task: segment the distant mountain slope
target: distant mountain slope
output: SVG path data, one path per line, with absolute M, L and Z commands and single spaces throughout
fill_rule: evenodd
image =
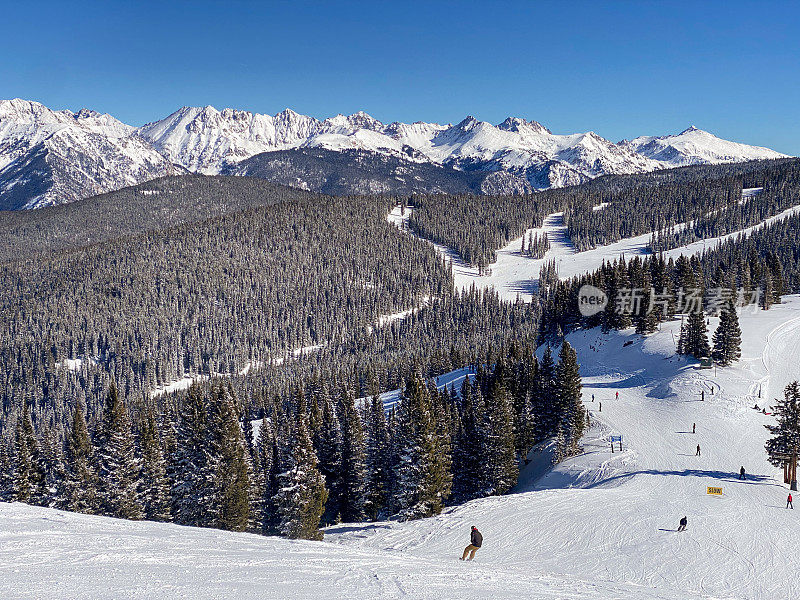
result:
M 506 172 L 463 172 L 450 167 L 426 163 L 418 163 L 395 156 L 350 149 L 338 151 L 321 148 L 303 148 L 263 153 L 237 163 L 227 165 L 222 169 L 222 174 L 254 176 L 284 185 L 336 195 L 367 194 L 458 193 L 496 193 L 511 194 L 529 193 L 532 189 L 525 179 Z
M 40 252 L 61 251 L 127 237 L 149 231 L 166 229 L 256 207 L 315 198 L 316 194 L 289 188 L 252 178 L 210 177 L 195 175 L 182 175 L 162 178 L 131 187 L 66 204 L 47 207 L 33 211 L 14 211 L 4 213 L 0 219 L 0 263 L 27 258 Z
M 490 195 L 577 185 L 602 175 L 641 173 L 684 165 L 736 162 L 785 156 L 772 150 L 719 139 L 694 127 L 674 136 L 642 137 L 616 144 L 592 132 L 564 135 L 554 134 L 540 123 L 510 116 L 496 126 L 469 116 L 456 124 L 382 122 L 361 111 L 320 120 L 288 109 L 274 115 L 211 107 L 185 107 L 160 120 L 135 129 L 107 115 L 84 109 L 76 113 L 50 110 L 39 103 L 16 99 L 0 101 L 0 209 L 34 208 L 69 202 L 163 176 L 187 171 L 208 174 L 254 172 L 256 161 L 262 175 L 287 184 L 339 193 L 371 193 L 469 189 Z M 237 164 L 265 153 L 292 151 L 303 148 L 320 150 L 265 157 L 237 168 Z M 478 178 L 443 175 L 448 170 L 482 173 Z M 289 171 L 282 173 L 276 160 L 281 157 Z
M 692 126 L 678 134 L 658 137 L 652 136 L 642 136 L 629 141 L 623 140 L 619 145 L 650 159 L 658 161 L 666 166 L 680 166 L 696 164 L 707 164 L 781 158 L 786 156 L 764 147 L 751 146 L 721 139 L 708 132 Z
M 109 116 L 85 109 L 75 113 L 68 111 L 53 111 L 38 103 L 21 100 L 0 101 L 0 209 L 34 208 L 67 202 L 182 171 L 152 147 L 149 143 L 135 135 L 135 129 Z

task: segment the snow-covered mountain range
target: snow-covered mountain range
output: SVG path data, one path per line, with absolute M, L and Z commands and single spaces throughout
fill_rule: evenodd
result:
M 497 126 L 469 116 L 454 126 L 420 122 L 385 124 L 362 112 L 319 120 L 287 109 L 274 116 L 214 107 L 185 107 L 163 119 L 136 129 L 110 116 L 85 109 L 76 112 L 51 110 L 39 103 L 17 99 L 0 101 L 0 209 L 32 208 L 67 202 L 185 170 L 207 174 L 243 174 L 235 165 L 262 153 L 315 147 L 335 152 L 355 151 L 392 157 L 408 163 L 428 163 L 449 171 L 507 172 L 486 189 L 494 193 L 568 186 L 605 174 L 626 174 L 685 165 L 779 158 L 786 156 L 766 148 L 726 141 L 693 127 L 677 135 L 639 138 L 614 144 L 592 132 L 567 135 L 554 134 L 538 122 L 509 117 Z M 302 187 L 314 189 L 313 183 L 293 174 L 292 180 Z M 430 192 L 423 176 L 414 190 Z M 497 181 L 509 181 L 509 190 L 497 185 Z

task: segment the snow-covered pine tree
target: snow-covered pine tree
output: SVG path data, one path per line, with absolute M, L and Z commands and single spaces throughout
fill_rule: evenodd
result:
M 172 460 L 173 485 L 172 494 L 172 513 L 176 523 L 187 525 L 211 527 L 211 512 L 214 500 L 213 489 L 213 480 L 214 474 L 208 450 L 210 438 L 206 410 L 206 404 L 200 384 L 195 384 L 190 387 L 180 409 L 175 433 L 176 447 Z
M 384 408 L 379 395 L 374 395 L 370 401 L 366 403 L 365 411 L 366 437 L 367 441 L 366 452 L 366 464 L 367 488 L 365 509 L 368 517 L 372 520 L 377 520 L 387 505 L 390 481 L 388 456 L 390 451 L 390 440 Z
M 355 407 L 355 398 L 352 390 L 346 386 L 342 391 L 340 403 L 343 412 L 341 422 L 342 436 L 341 491 L 339 505 L 342 520 L 346 522 L 359 522 L 366 519 L 367 484 L 365 439 L 360 416 Z
M 321 540 L 324 534 L 319 528 L 321 518 L 325 509 L 327 494 L 324 477 L 318 469 L 318 462 L 306 425 L 305 403 L 301 402 L 297 412 L 289 441 L 289 452 L 286 458 L 285 470 L 278 476 L 279 489 L 275 499 L 279 520 L 278 529 L 283 536 L 293 539 Z
M 67 439 L 66 466 L 66 500 L 64 506 L 67 510 L 91 514 L 99 509 L 99 480 L 95 463 L 94 449 L 90 439 L 81 400 L 76 400 L 70 433 Z
M 502 377 L 493 377 L 486 400 L 486 429 L 488 433 L 486 440 L 487 445 L 484 450 L 484 478 L 487 483 L 491 494 L 500 495 L 506 492 L 517 483 L 519 473 L 514 434 L 513 414 L 511 393 Z
M 215 511 L 214 527 L 230 531 L 245 531 L 248 527 L 250 516 L 249 492 L 250 488 L 246 445 L 233 395 L 228 382 L 218 382 L 212 389 L 210 428 L 212 433 L 212 445 L 215 462 L 214 485 L 216 498 L 214 503 Z
M 710 356 L 710 346 L 708 341 L 706 320 L 704 312 L 701 309 L 690 313 L 681 329 L 680 339 L 678 344 L 679 352 L 682 354 L 690 355 L 698 359 Z
M 109 389 L 97 444 L 98 471 L 100 478 L 100 499 L 103 510 L 107 515 L 130 519 L 142 519 L 143 512 L 138 500 L 137 488 L 140 466 L 134 451 L 135 447 L 130 418 L 126 407 L 117 390 L 113 381 Z
M 565 436 L 566 450 L 569 455 L 573 455 L 579 453 L 579 442 L 585 429 L 586 419 L 586 413 L 582 400 L 582 384 L 576 352 L 565 339 L 559 354 L 559 361 L 557 369 L 557 380 L 559 404 L 562 412 L 560 432 Z
M 44 490 L 43 505 L 56 508 L 64 506 L 66 499 L 66 473 L 63 446 L 57 437 L 53 429 L 48 426 L 43 426 L 40 430 L 40 436 L 42 440 L 41 449 L 41 460 L 44 476 Z
M 479 386 L 472 386 L 469 377 L 465 377 L 461 387 L 460 416 L 454 436 L 455 440 L 453 462 L 453 494 L 456 500 L 465 501 L 482 495 L 486 487 L 482 465 L 486 434 L 484 426 L 485 422 L 484 408 Z
M 419 373 L 414 373 L 407 381 L 401 396 L 397 414 L 398 426 L 397 430 L 398 452 L 396 483 L 394 498 L 398 516 L 402 520 L 410 520 L 440 514 L 445 499 L 444 492 L 449 486 L 446 482 L 448 478 L 444 470 L 439 452 L 436 428 L 433 417 L 431 400 L 428 389 Z
M 166 465 L 157 423 L 154 413 L 150 410 L 144 417 L 140 426 L 139 444 L 141 455 L 141 473 L 139 481 L 139 499 L 144 511 L 144 519 L 152 521 L 171 522 L 170 487 L 166 472 Z
M 41 462 L 41 455 L 38 441 L 35 436 L 29 408 L 26 401 L 16 426 L 14 454 L 14 499 L 19 502 L 34 504 L 43 504 L 46 496 L 44 471 Z
M 9 442 L 4 437 L 0 437 L 0 501 L 12 501 L 14 493 L 14 469 L 12 453 L 9 447 Z
M 713 336 L 713 346 L 712 357 L 719 365 L 727 366 L 737 361 L 741 355 L 741 331 L 738 316 L 732 299 L 721 311 L 719 324 Z
M 339 521 L 342 489 L 342 431 L 341 426 L 334 403 L 326 387 L 321 387 L 315 400 L 313 397 L 312 401 L 318 402 L 321 409 L 321 420 L 313 440 L 315 452 L 319 462 L 319 469 L 325 479 L 328 495 L 323 520 L 324 524 L 332 524 Z
M 565 459 L 567 455 L 567 443 L 563 428 L 559 426 L 556 436 L 553 456 L 552 459 L 552 464 L 554 465 L 559 463 Z
M 535 412 L 539 418 L 537 422 L 537 439 L 543 439 L 556 435 L 559 422 L 557 399 L 556 368 L 551 349 L 549 344 L 542 357 L 535 382 L 534 393 L 534 400 Z
M 789 476 L 795 490 L 797 460 L 800 449 L 800 385 L 797 380 L 786 386 L 783 399 L 776 399 L 775 412 L 778 418 L 777 424 L 765 426 L 772 435 L 765 446 L 770 462 L 775 466 L 781 466 L 789 462 Z

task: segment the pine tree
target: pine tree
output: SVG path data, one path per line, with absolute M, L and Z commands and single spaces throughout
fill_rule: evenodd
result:
M 360 416 L 355 407 L 355 399 L 351 389 L 345 388 L 342 393 L 341 404 L 343 410 L 342 423 L 342 483 L 340 501 L 340 512 L 342 520 L 346 522 L 359 522 L 365 520 L 366 516 L 367 484 L 365 439 Z
M 140 427 L 141 474 L 139 482 L 139 498 L 143 508 L 145 520 L 167 522 L 171 520 L 170 494 L 170 487 L 166 472 L 166 463 L 163 452 L 156 419 L 153 413 L 149 412 L 145 417 Z
M 117 392 L 116 386 L 112 383 L 108 392 L 102 426 L 97 445 L 97 454 L 101 487 L 100 498 L 103 509 L 108 515 L 130 519 L 140 519 L 144 516 L 138 500 L 137 488 L 139 473 L 139 463 L 134 452 L 135 448 L 130 419 L 124 403 Z
M 485 461 L 484 466 L 484 478 L 488 485 L 490 492 L 497 495 L 505 493 L 516 484 L 519 472 L 514 435 L 512 404 L 511 396 L 506 383 L 501 376 L 494 377 L 486 401 L 486 429 L 488 433 L 484 450 Z
M 175 435 L 176 447 L 172 460 L 173 466 L 172 513 L 176 522 L 180 524 L 206 527 L 212 525 L 211 512 L 215 498 L 213 492 L 214 473 L 209 452 L 210 438 L 205 399 L 201 388 L 197 383 L 190 387 L 180 409 Z
M 739 321 L 733 301 L 731 300 L 720 314 L 720 319 L 719 324 L 713 336 L 713 347 L 712 357 L 720 366 L 727 366 L 738 360 L 741 355 L 741 332 Z
M 701 309 L 690 313 L 686 321 L 682 327 L 679 342 L 679 353 L 690 355 L 698 359 L 710 356 L 710 347 L 707 335 L 707 327 L 705 315 Z
M 211 420 L 212 446 L 215 462 L 214 485 L 216 498 L 214 504 L 216 514 L 213 525 L 218 528 L 231 531 L 245 531 L 248 527 L 250 516 L 250 482 L 248 476 L 248 470 L 246 444 L 233 397 L 227 383 L 219 382 L 212 390 Z
M 306 426 L 305 406 L 303 402 L 297 414 L 289 443 L 290 450 L 286 460 L 286 468 L 278 477 L 280 488 L 276 495 L 275 502 L 279 517 L 279 530 L 282 535 L 291 539 L 322 540 L 323 534 L 319 527 L 321 518 L 325 509 L 327 494 L 324 476 L 319 472 L 317 458 Z
M 791 471 L 790 476 L 792 482 L 796 482 L 796 469 L 798 453 L 800 453 L 800 385 L 797 380 L 787 385 L 784 391 L 784 398 L 776 401 L 775 412 L 779 421 L 774 425 L 765 425 L 772 436 L 766 443 L 765 447 L 770 461 L 775 466 L 781 466 L 789 462 Z
M 578 445 L 585 429 L 586 417 L 586 412 L 583 404 L 581 391 L 582 385 L 576 353 L 567 341 L 564 341 L 559 356 L 559 363 L 557 369 L 557 379 L 559 406 L 562 412 L 561 426 L 558 431 L 565 436 L 567 450 L 570 455 L 578 453 Z
M 484 455 L 483 451 L 486 446 L 486 431 L 485 426 L 486 420 L 483 400 L 478 386 L 472 387 L 469 377 L 466 377 L 461 387 L 461 406 L 459 423 L 455 435 L 453 486 L 454 497 L 460 502 L 484 495 L 487 488 L 483 466 Z
M 91 442 L 86 424 L 85 415 L 80 401 L 76 401 L 70 433 L 67 442 L 66 465 L 67 469 L 66 492 L 66 501 L 65 506 L 67 510 L 91 514 L 99 508 L 99 481 L 95 464 L 94 448 Z
M 265 412 L 263 416 L 256 445 L 256 471 L 261 493 L 260 506 L 260 519 L 263 534 L 278 534 L 278 515 L 274 500 L 278 490 L 277 476 L 278 477 L 279 458 L 272 421 L 268 419 Z
M 12 455 L 7 440 L 0 437 L 0 501 L 9 501 L 13 500 L 14 494 L 14 465 Z
M 431 398 L 427 387 L 419 374 L 415 373 L 407 381 L 400 399 L 398 417 L 398 454 L 396 480 L 397 489 L 394 498 L 400 520 L 409 520 L 440 514 L 449 487 L 439 452 L 436 428 L 433 418 Z
M 559 423 L 558 405 L 557 400 L 556 369 L 550 346 L 548 346 L 543 355 L 537 374 L 537 379 L 535 383 L 535 395 L 534 399 L 535 413 L 539 416 L 537 430 L 537 440 L 551 437 L 557 434 Z
M 318 429 L 313 439 L 314 447 L 319 463 L 319 469 L 325 479 L 328 492 L 326 508 L 323 517 L 323 523 L 328 524 L 339 522 L 342 490 L 342 428 L 333 402 L 326 389 L 322 388 L 316 400 L 321 406 L 321 421 Z
M 390 484 L 389 475 L 390 466 L 388 458 L 390 450 L 390 442 L 385 411 L 379 395 L 374 395 L 365 410 L 367 435 L 366 460 L 367 488 L 365 509 L 369 518 L 374 521 L 382 514 L 387 504 Z
M 48 507 L 61 508 L 66 504 L 66 471 L 63 446 L 56 436 L 55 432 L 49 427 L 44 427 L 39 430 L 42 439 L 41 450 L 41 463 L 44 475 L 44 490 L 43 505 Z
M 17 423 L 16 429 L 14 455 L 15 462 L 14 479 L 14 499 L 19 502 L 34 504 L 43 504 L 46 494 L 45 487 L 45 476 L 41 461 L 39 445 L 35 435 L 29 409 L 27 402 L 23 404 L 23 411 Z

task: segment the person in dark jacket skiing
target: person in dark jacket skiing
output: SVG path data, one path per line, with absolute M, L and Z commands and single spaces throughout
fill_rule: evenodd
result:
M 793 509 L 793 505 L 792 501 L 793 501 L 791 493 L 790 493 L 787 498 L 787 504 L 786 508 L 788 509 L 789 508 Z
M 472 526 L 471 531 L 471 543 L 466 547 L 460 560 L 473 560 L 476 552 L 482 545 L 483 540 L 482 535 L 475 526 Z
M 745 480 L 746 478 L 746 474 L 744 466 L 741 466 L 740 470 L 740 474 L 739 479 L 741 480 Z
M 696 450 L 696 456 L 700 456 L 701 454 L 701 449 L 699 444 L 698 443 Z
M 679 524 L 679 526 L 677 530 L 678 532 L 685 531 L 687 526 L 688 521 L 686 516 L 684 516 L 680 519 Z

